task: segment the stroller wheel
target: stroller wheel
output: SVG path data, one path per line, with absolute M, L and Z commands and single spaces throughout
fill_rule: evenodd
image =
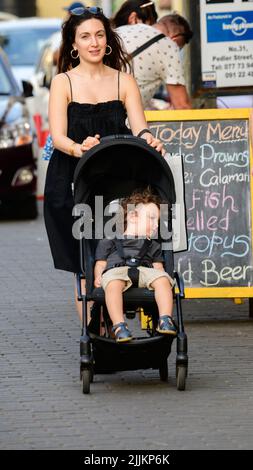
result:
M 177 366 L 176 369 L 176 378 L 177 390 L 181 391 L 185 390 L 185 386 L 187 374 L 187 368 L 184 366 Z
M 81 374 L 82 374 L 82 383 L 83 393 L 85 394 L 89 394 L 90 392 L 91 373 L 90 370 L 86 369 L 84 370 L 83 370 Z
M 168 379 L 168 363 L 166 358 L 160 365 L 159 370 L 160 380 L 166 382 Z

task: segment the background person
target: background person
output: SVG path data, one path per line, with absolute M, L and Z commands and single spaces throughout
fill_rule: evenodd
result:
M 112 26 L 115 28 L 125 25 L 132 25 L 142 23 L 150 25 L 154 24 L 157 20 L 158 16 L 156 11 L 154 2 L 146 0 L 126 0 L 121 6 L 112 19 Z
M 183 49 L 185 45 L 189 43 L 193 36 L 193 33 L 190 26 L 188 22 L 185 18 L 180 15 L 176 13 L 172 13 L 162 17 L 158 22 L 160 29 L 163 33 L 177 44 L 180 50 L 180 54 L 181 64 L 183 61 Z M 150 102 L 151 108 L 166 109 L 173 109 L 168 91 L 165 85 L 163 84 Z
M 167 22 L 162 22 L 162 19 L 151 26 L 147 24 L 140 23 L 118 27 L 116 30 L 123 42 L 126 52 L 130 55 L 140 47 L 152 39 L 159 36 L 161 33 L 165 35 L 138 54 L 132 61 L 133 67 L 133 72 L 141 93 L 144 108 L 148 108 L 151 100 L 162 84 L 166 85 L 166 90 L 170 97 L 171 105 L 173 109 L 191 109 L 191 102 L 186 89 L 184 75 L 178 47 L 176 40 L 181 44 L 182 40 L 187 42 L 187 37 L 182 35 L 182 25 L 173 28 L 173 33 L 174 39 L 171 38 L 172 32 L 167 26 Z M 172 24 L 169 20 L 168 24 Z
M 191 29 L 190 25 L 186 19 L 180 15 L 176 13 L 172 13 L 164 16 L 160 18 L 155 26 L 159 25 L 157 29 L 158 29 L 171 39 L 178 45 L 179 49 L 182 49 L 185 45 L 189 43 L 193 36 L 193 33 Z

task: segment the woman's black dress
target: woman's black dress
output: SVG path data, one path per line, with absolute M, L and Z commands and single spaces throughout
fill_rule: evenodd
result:
M 46 180 L 45 188 L 44 211 L 45 223 L 55 268 L 76 273 L 80 272 L 79 247 L 79 241 L 74 238 L 72 234 L 72 226 L 74 222 L 72 211 L 74 204 L 72 192 L 73 175 L 79 158 L 73 157 L 60 151 L 55 149 L 49 163 Z M 99 133 L 101 137 L 116 134 L 129 134 L 130 132 L 125 123 L 126 117 L 126 111 L 122 101 L 116 100 L 95 104 L 84 104 L 73 101 L 68 104 L 68 137 L 78 143 L 82 143 L 87 136 L 94 136 Z

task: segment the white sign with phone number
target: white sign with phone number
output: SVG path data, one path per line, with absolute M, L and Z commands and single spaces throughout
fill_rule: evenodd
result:
M 202 0 L 200 1 L 201 35 L 201 48 L 202 78 L 203 86 L 207 88 L 214 87 L 240 87 L 253 85 L 253 3 L 240 0 L 221 2 Z

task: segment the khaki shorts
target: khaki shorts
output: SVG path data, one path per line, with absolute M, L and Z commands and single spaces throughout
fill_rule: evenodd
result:
M 150 290 L 154 290 L 151 286 L 152 282 L 159 278 L 164 277 L 168 278 L 170 282 L 171 286 L 174 286 L 174 282 L 172 278 L 165 272 L 157 269 L 140 266 L 141 267 L 136 268 L 139 270 L 139 283 L 138 288 L 147 288 Z M 110 281 L 116 280 L 120 280 L 125 281 L 126 284 L 123 290 L 123 292 L 130 288 L 133 283 L 128 275 L 128 266 L 122 266 L 120 267 L 112 268 L 107 271 L 102 275 L 101 284 L 104 290 L 105 290 Z

